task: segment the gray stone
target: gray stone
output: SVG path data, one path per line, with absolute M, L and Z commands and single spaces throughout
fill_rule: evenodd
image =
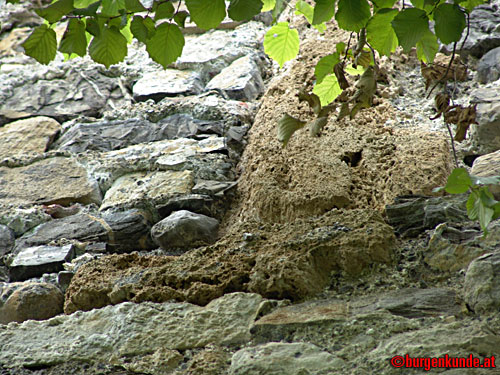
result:
M 186 36 L 185 45 L 182 54 L 173 65 L 177 68 L 195 70 L 201 74 L 204 80 L 209 80 L 235 60 L 243 56 L 254 53 L 259 47 L 260 41 L 266 31 L 265 26 L 259 22 L 252 21 L 239 26 L 235 30 L 227 31 L 217 30 L 207 32 L 198 36 Z
M 204 194 L 212 196 L 216 196 L 217 195 L 221 196 L 227 190 L 235 186 L 236 186 L 237 182 L 225 182 L 209 180 L 198 180 L 194 186 L 193 185 L 192 192 L 195 194 Z
M 12 122 L 0 128 L 0 159 L 21 154 L 32 153 L 44 153 L 52 142 L 61 129 L 61 125 L 56 121 L 48 117 L 41 116 Z
M 57 282 L 59 286 L 63 292 L 64 293 L 68 287 L 74 274 L 73 272 L 69 271 L 60 271 L 58 274 L 57 278 Z
M 133 95 L 135 100 L 142 101 L 150 99 L 157 101 L 169 96 L 186 95 L 195 95 L 201 93 L 204 87 L 203 81 L 198 73 L 191 71 L 182 71 L 171 69 L 167 69 L 163 71 L 145 74 L 142 78 L 137 81 L 133 87 Z
M 208 216 L 218 216 L 218 208 L 214 199 L 207 195 L 199 194 L 188 194 L 182 196 L 174 197 L 168 200 L 165 205 L 158 206 L 158 212 L 161 217 L 166 217 L 175 211 L 186 210 L 196 213 Z
M 472 145 L 476 147 L 479 154 L 486 154 L 494 152 L 500 149 L 500 81 L 494 83 L 492 87 L 488 88 L 480 88 L 472 91 L 471 96 L 471 103 L 477 103 L 477 113 L 476 118 L 479 125 L 471 125 L 470 133 L 471 137 Z
M 415 236 L 427 229 L 431 229 L 441 223 L 446 222 L 450 223 L 467 221 L 466 202 L 468 197 L 464 195 L 452 195 L 454 196 L 438 197 L 434 198 L 419 196 L 401 196 L 396 198 L 394 204 L 386 206 L 385 210 L 388 223 L 395 228 L 396 232 L 403 236 Z
M 477 58 L 481 58 L 484 54 L 493 49 L 500 46 L 500 7 L 498 3 L 494 1 L 490 1 L 490 3 L 480 5 L 474 8 L 470 15 L 470 29 L 468 37 L 464 45 L 461 49 L 461 53 L 465 54 L 469 54 Z M 451 53 L 453 46 L 450 44 L 444 48 Z
M 55 203 L 65 205 L 77 202 L 84 204 L 96 203 L 101 204 L 101 194 L 95 181 L 89 179 L 86 170 L 72 159 L 63 157 L 54 157 L 35 162 L 27 166 L 15 168 L 0 167 L 0 204 L 20 205 L 49 204 Z
M 481 177 L 485 177 L 500 176 L 500 150 L 481 156 L 475 159 L 472 168 L 470 172 L 473 175 Z M 500 185 L 496 184 L 488 185 L 489 189 L 492 193 L 496 200 L 500 200 Z
M 479 82 L 484 84 L 490 82 L 495 81 L 500 78 L 500 46 L 487 52 L 480 60 L 477 67 L 477 78 Z
M 217 220 L 201 214 L 196 214 L 186 210 L 182 210 L 173 213 L 153 226 L 151 232 L 153 239 L 158 245 L 164 249 L 179 248 L 188 248 L 203 244 L 209 244 L 215 241 L 217 237 L 217 231 L 219 223 Z
M 0 126 L 13 120 L 40 115 L 52 117 L 61 122 L 74 118 L 81 115 L 96 117 L 100 117 L 105 110 L 124 102 L 122 89 L 119 82 L 119 78 L 109 77 L 102 74 L 97 66 L 78 69 L 70 69 L 71 61 L 57 71 L 45 71 L 40 66 L 35 66 L 32 73 L 26 74 L 26 70 L 16 70 L 9 79 L 4 80 L 5 88 L 0 95 Z
M 31 229 L 47 221 L 51 220 L 51 218 L 40 206 L 22 209 L 24 208 L 12 207 L 7 206 L 5 207 L 0 207 L 0 223 L 10 228 L 14 233 L 17 238 Z
M 232 165 L 227 158 L 224 137 L 210 136 L 200 141 L 192 139 L 180 138 L 181 139 L 159 141 L 146 144 L 133 145 L 123 149 L 96 154 L 83 154 L 79 159 L 93 178 L 97 180 L 102 191 L 108 191 L 118 178 L 131 174 L 138 173 L 143 175 L 154 176 L 153 172 L 149 173 L 145 171 L 180 171 L 192 172 L 194 178 L 221 180 L 224 181 L 230 179 Z M 127 200 L 134 200 L 131 195 Z M 178 175 L 185 177 L 185 173 Z
M 344 364 L 344 360 L 310 343 L 269 343 L 253 347 L 245 348 L 238 351 L 233 355 L 229 372 L 232 375 L 255 375 L 259 374 L 274 375 L 279 375 L 283 374 L 292 375 L 316 375 L 332 373 L 336 373 Z
M 149 215 L 140 210 L 133 209 L 129 210 L 116 212 L 110 211 L 102 213 L 80 213 L 60 219 L 50 221 L 39 226 L 34 230 L 17 239 L 15 250 L 19 251 L 26 247 L 30 247 L 43 245 L 53 241 L 72 240 L 94 243 L 107 242 L 107 251 L 131 251 L 151 248 L 152 244 L 149 233 L 150 229 Z
M 220 90 L 232 99 L 247 101 L 254 100 L 264 92 L 264 85 L 259 68 L 251 56 L 247 55 L 236 60 L 229 66 L 225 68 L 207 84 L 206 89 L 209 90 Z
M 51 318 L 63 312 L 63 303 L 64 299 L 63 294 L 60 289 L 51 284 L 45 283 L 31 283 L 11 283 L 0 288 L 0 324 L 6 324 L 10 322 L 16 322 L 20 323 L 29 320 L 43 320 Z
M 424 256 L 425 262 L 435 269 L 445 272 L 455 272 L 466 269 L 473 260 L 486 253 L 494 251 L 500 246 L 500 222 L 495 221 L 488 226 L 488 236 L 484 237 L 482 231 L 477 223 L 461 223 L 450 224 L 444 223 L 440 224 L 431 232 L 429 241 Z
M 15 242 L 15 237 L 13 231 L 7 226 L 0 224 L 0 264 L 2 264 L 2 260 L 1 259 L 4 255 L 9 253 L 11 249 L 12 249 Z
M 478 314 L 482 314 L 490 312 L 498 312 L 500 308 L 500 252 L 496 252 L 486 254 L 474 260 L 467 269 L 464 286 L 464 294 L 465 300 L 469 307 Z
M 71 260 L 75 255 L 75 249 L 73 245 L 67 245 L 62 247 L 41 245 L 32 247 L 24 248 L 16 253 L 9 265 L 9 276 L 11 281 L 22 281 L 30 278 L 42 276 L 45 273 L 53 273 L 63 270 L 63 263 Z
M 164 139 L 189 138 L 199 136 L 202 134 L 212 134 L 220 136 L 225 136 L 227 126 L 224 121 L 201 120 L 192 117 L 191 115 L 179 113 L 178 114 L 171 115 L 159 121 L 165 135 Z
M 250 339 L 249 326 L 256 316 L 263 298 L 256 294 L 235 293 L 225 295 L 203 307 L 185 303 L 164 303 L 160 304 L 148 302 L 138 304 L 129 302 L 90 311 L 60 316 L 42 322 L 30 321 L 19 324 L 11 324 L 0 329 L 0 365 L 11 368 L 18 366 L 33 366 L 53 365 L 69 361 L 76 358 L 86 362 L 102 361 L 109 362 L 124 360 L 133 356 L 149 355 L 160 349 L 181 350 L 203 347 L 211 343 L 217 345 L 242 345 Z

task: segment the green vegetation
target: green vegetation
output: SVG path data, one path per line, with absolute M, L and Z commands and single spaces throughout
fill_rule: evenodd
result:
M 413 0 L 409 1 L 383 0 L 317 0 L 308 2 L 301 0 L 296 3 L 294 11 L 321 33 L 325 33 L 327 22 L 334 18 L 341 29 L 351 32 L 357 39 L 356 45 L 336 44 L 335 52 L 321 58 L 315 68 L 316 81 L 312 92 L 299 92 L 299 99 L 307 101 L 317 117 L 309 123 L 286 114 L 278 122 L 278 138 L 285 147 L 294 132 L 308 125 L 311 135 L 318 135 L 336 106 L 334 102 L 349 85 L 344 73 L 360 75 L 354 94 L 342 103 L 337 119 L 349 115 L 352 119 L 360 109 L 370 107 L 376 91 L 378 70 L 377 56 L 391 55 L 400 45 L 406 53 L 415 47 L 423 66 L 422 72 L 428 83 L 435 82 L 429 94 L 434 90 L 439 82 L 446 83 L 459 41 L 467 37 L 470 12 L 486 0 Z M 36 12 L 47 21 L 35 30 L 23 44 L 26 54 L 45 64 L 54 59 L 57 49 L 70 58 L 88 53 L 93 60 L 108 67 L 123 60 L 127 53 L 127 44 L 134 38 L 145 44 L 150 57 L 165 68 L 181 55 L 185 42 L 182 30 L 188 17 L 200 28 L 205 30 L 216 28 L 227 16 L 236 21 L 247 20 L 262 12 L 272 11 L 275 23 L 266 34 L 264 40 L 264 51 L 282 67 L 286 62 L 295 58 L 299 51 L 300 42 L 299 33 L 286 22 L 276 23 L 277 16 L 289 3 L 285 0 L 176 0 L 156 0 L 152 1 L 126 0 L 57 0 Z M 472 176 L 457 166 L 450 176 L 444 190 L 450 193 L 471 193 L 467 205 L 469 218 L 479 221 L 484 232 L 490 220 L 500 217 L 500 206 L 484 184 L 499 183 L 499 178 L 484 179 Z M 444 90 L 435 97 L 438 118 L 442 115 L 449 130 L 453 147 L 454 143 L 449 124 L 457 124 L 456 141 L 464 140 L 469 125 L 475 123 L 475 107 L 449 106 L 450 99 Z M 432 67 L 424 65 L 432 62 L 438 50 L 438 40 L 445 44 L 453 43 L 453 55 L 445 72 L 432 71 Z M 58 45 L 54 26 L 59 21 L 68 21 L 65 32 Z M 430 21 L 434 22 L 433 32 L 430 27 Z

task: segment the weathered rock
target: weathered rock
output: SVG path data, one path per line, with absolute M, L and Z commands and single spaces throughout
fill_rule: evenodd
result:
M 200 75 L 198 73 L 190 71 L 182 71 L 171 69 L 147 74 L 137 81 L 133 87 L 133 95 L 135 100 L 140 101 L 151 99 L 155 101 L 159 101 L 165 97 L 169 96 L 186 95 L 196 95 L 203 91 L 204 85 Z
M 35 116 L 49 116 L 61 122 L 74 118 L 80 115 L 95 117 L 102 115 L 103 111 L 124 102 L 122 89 L 120 87 L 119 78 L 108 77 L 102 74 L 97 66 L 80 69 L 69 69 L 71 62 L 64 64 L 60 69 L 49 69 L 36 66 L 30 76 L 22 77 L 26 75 L 25 70 L 15 70 L 13 75 L 4 80 L 5 88 L 0 95 L 0 125 L 4 124 L 17 119 Z
M 321 374 L 334 373 L 340 369 L 344 363 L 344 360 L 312 344 L 306 343 L 269 343 L 263 345 L 241 349 L 234 354 L 231 360 L 231 366 L 229 372 L 232 375 L 243 375 L 266 374 L 273 375 L 284 374 L 297 375 L 306 374 L 317 375 Z
M 500 150 L 481 156 L 475 159 L 470 173 L 476 176 L 483 177 L 500 176 Z M 500 200 L 500 185 L 491 184 L 493 185 L 488 185 L 489 189 L 492 193 L 496 200 Z
M 25 209 L 16 207 L 7 207 L 0 207 L 0 223 L 10 228 L 14 233 L 17 238 L 31 229 L 52 219 L 40 206 Z
M 198 180 L 194 186 L 193 185 L 192 192 L 195 194 L 205 194 L 210 196 L 214 196 L 221 195 L 227 190 L 233 187 L 238 183 L 234 182 L 225 182 L 209 180 Z
M 264 84 L 262 80 L 260 69 L 251 56 L 247 55 L 236 60 L 229 66 L 225 68 L 216 76 L 209 81 L 206 87 L 207 90 L 220 90 L 228 96 L 229 98 L 237 100 L 250 101 L 255 99 L 263 93 L 264 89 Z
M 252 54 L 259 48 L 259 44 L 266 31 L 265 26 L 259 22 L 252 21 L 242 25 L 231 31 L 212 31 L 196 36 L 186 36 L 185 45 L 181 55 L 174 64 L 175 68 L 195 70 L 201 74 L 204 80 L 209 80 L 235 60 L 245 55 Z
M 9 265 L 9 276 L 11 281 L 22 281 L 30 278 L 42 276 L 45 273 L 53 273 L 63 270 L 63 263 L 71 260 L 75 255 L 75 249 L 73 245 L 67 245 L 62 247 L 41 245 L 32 247 L 23 248 L 18 252 L 16 253 Z
M 452 195 L 454 196 L 438 197 L 433 198 L 421 196 L 404 196 L 396 197 L 394 204 L 387 205 L 385 209 L 388 223 L 395 228 L 396 232 L 403 236 L 415 236 L 427 229 L 431 229 L 442 223 L 460 223 L 468 220 L 467 215 L 466 206 L 467 196 L 463 195 Z
M 97 154 L 84 154 L 78 159 L 99 184 L 102 191 L 108 191 L 118 178 L 131 174 L 133 178 L 139 178 L 141 174 L 148 179 L 154 178 L 155 173 L 145 171 L 187 171 L 178 175 L 185 178 L 189 171 L 196 179 L 209 179 L 225 181 L 232 179 L 232 165 L 225 154 L 226 150 L 223 137 L 209 136 L 199 141 L 192 139 L 184 139 L 168 140 L 130 146 L 123 149 Z M 138 191 L 141 191 L 141 187 L 137 186 Z M 105 199 L 109 197 L 109 191 Z
M 203 347 L 210 343 L 218 345 L 236 345 L 246 343 L 250 338 L 249 329 L 258 312 L 263 298 L 255 294 L 234 293 L 215 300 L 204 308 L 186 303 L 126 303 L 67 316 L 59 316 L 43 322 L 29 321 L 20 325 L 12 324 L 0 330 L 0 364 L 6 367 L 25 366 L 29 367 L 49 365 L 66 362 L 75 358 L 89 362 L 100 361 L 106 362 L 123 360 L 135 356 L 150 355 L 159 350 L 185 350 L 191 348 Z M 160 367 L 165 364 L 159 361 Z
M 0 288 L 0 324 L 6 324 L 10 322 L 16 322 L 20 323 L 30 319 L 37 320 L 43 320 L 51 318 L 63 312 L 63 306 L 64 298 L 61 290 L 52 284 L 44 283 L 10 283 Z
M 165 205 L 158 206 L 158 214 L 163 218 L 168 216 L 174 212 L 174 211 L 187 210 L 195 213 L 213 217 L 219 217 L 222 211 L 216 201 L 207 195 L 199 194 L 190 194 L 176 197 L 174 197 L 168 200 Z
M 494 152 L 500 149 L 500 80 L 498 84 L 494 83 L 495 86 L 487 89 L 481 88 L 474 90 L 471 94 L 473 103 L 477 103 L 477 113 L 476 118 L 479 125 L 471 125 L 471 138 L 473 146 L 475 146 L 480 154 L 486 154 Z
M 378 212 L 371 210 L 350 210 L 345 212 L 331 211 L 321 217 L 312 219 L 299 219 L 294 222 L 262 226 L 256 223 L 256 234 L 265 230 L 265 237 L 256 236 L 256 240 L 248 243 L 241 240 L 241 234 L 244 230 L 235 231 L 234 236 L 226 236 L 217 243 L 209 247 L 193 250 L 177 257 L 141 257 L 136 254 L 103 257 L 80 267 L 72 280 L 66 296 L 65 312 L 71 313 L 77 310 L 86 310 L 127 300 L 137 302 L 149 300 L 155 301 L 182 300 L 203 305 L 227 292 L 236 291 L 255 292 L 269 298 L 284 298 L 299 300 L 319 292 L 330 283 L 330 275 L 333 270 L 344 270 L 349 274 L 356 275 L 373 263 L 391 263 L 394 240 L 392 230 L 383 220 Z
M 105 210 L 111 208 L 144 208 L 152 206 L 155 207 L 163 205 L 172 197 L 190 193 L 193 185 L 193 173 L 187 169 L 183 171 L 147 172 L 139 172 L 128 174 L 117 179 L 106 193 L 103 200 L 100 210 Z
M 0 58 L 11 56 L 19 55 L 22 53 L 22 49 L 21 45 L 24 40 L 29 36 L 31 30 L 27 27 L 21 27 L 11 31 L 7 36 L 0 40 Z M 6 26 L 3 22 L 2 24 L 2 29 Z M 11 17 L 15 17 L 13 14 Z
M 488 230 L 488 236 L 484 237 L 477 223 L 453 224 L 447 224 L 445 223 L 438 225 L 432 233 L 425 254 L 425 262 L 434 268 L 446 272 L 455 272 L 467 268 L 472 261 L 483 254 L 494 251 L 500 246 L 500 222 L 496 221 L 489 225 Z
M 0 264 L 2 264 L 2 257 L 6 254 L 8 254 L 13 247 L 15 242 L 15 237 L 13 231 L 7 226 L 0 224 Z
M 219 224 L 218 220 L 201 214 L 196 214 L 186 210 L 181 210 L 173 213 L 153 226 L 151 230 L 152 238 L 158 245 L 164 249 L 181 248 L 186 249 L 215 242 L 217 236 L 217 232 Z
M 222 347 L 213 345 L 210 345 L 199 352 L 195 354 L 191 360 L 187 364 L 186 373 L 192 375 L 215 375 L 226 374 L 228 370 L 231 358 L 230 352 Z
M 500 78 L 500 46 L 487 52 L 480 60 L 477 67 L 477 78 L 479 82 L 484 84 L 490 82 L 495 81 Z
M 0 159 L 26 153 L 44 153 L 52 142 L 61 129 L 60 123 L 48 117 L 39 116 L 33 118 L 12 122 L 0 128 Z
M 152 243 L 150 236 L 150 220 L 148 215 L 143 211 L 135 209 L 117 212 L 109 211 L 101 213 L 81 213 L 60 219 L 50 221 L 39 226 L 35 230 L 28 233 L 17 239 L 15 247 L 18 251 L 26 247 L 39 246 L 54 241 L 60 241 L 64 239 L 85 242 L 95 243 L 106 242 L 108 251 L 131 251 L 152 248 Z
M 65 205 L 77 202 L 84 204 L 96 203 L 100 205 L 101 195 L 96 182 L 88 178 L 86 170 L 70 158 L 54 157 L 35 162 L 25 167 L 12 168 L 0 167 L 0 204 L 20 205 L 49 204 L 55 203 Z
M 139 373 L 155 375 L 160 375 L 170 373 L 183 361 L 184 357 L 179 351 L 163 348 L 159 348 L 151 354 L 139 355 L 133 358 L 128 357 L 112 358 L 111 362 L 116 365 L 129 371 L 134 374 Z
M 465 300 L 469 307 L 478 314 L 482 314 L 490 312 L 497 312 L 500 308 L 500 252 L 492 252 L 484 255 L 474 260 L 469 266 L 466 273 L 464 288 L 464 292 Z

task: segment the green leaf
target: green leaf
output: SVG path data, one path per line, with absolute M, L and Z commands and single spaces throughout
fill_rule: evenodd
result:
M 412 5 L 416 8 L 421 9 L 425 8 L 424 7 L 424 0 L 411 0 Z
M 92 4 L 96 2 L 96 0 L 74 0 L 74 7 L 77 8 L 85 8 Z
M 378 8 L 392 8 L 396 2 L 398 0 L 372 0 L 372 3 L 374 3 L 377 9 Z
M 288 22 L 281 22 L 269 29 L 264 38 L 264 49 L 267 55 L 274 59 L 282 68 L 284 63 L 296 57 L 299 51 L 299 40 L 298 31 L 294 29 L 290 29 Z
M 65 32 L 59 46 L 59 51 L 71 55 L 73 53 L 82 57 L 86 54 L 87 42 L 85 31 L 85 26 L 84 22 L 78 19 L 72 18 L 68 24 Z
M 154 35 L 155 30 L 154 21 L 150 17 L 134 16 L 130 26 L 130 29 L 134 37 L 139 41 L 143 43 L 147 43 L 145 42 Z
M 403 48 L 404 52 L 408 53 L 410 49 L 415 46 L 418 41 L 424 36 L 429 29 L 428 18 L 424 10 L 413 8 L 405 9 L 398 14 L 391 23 L 394 29 L 400 44 Z
M 314 75 L 315 73 L 317 84 L 322 82 L 325 76 L 333 73 L 334 66 L 340 61 L 339 55 L 337 51 L 337 53 L 327 55 L 321 58 L 316 65 Z
M 480 202 L 478 193 L 474 191 L 472 191 L 466 203 L 467 212 L 469 219 L 474 220 L 474 221 L 478 219 L 479 215 L 479 208 Z
M 427 31 L 420 40 L 416 43 L 417 51 L 417 55 L 418 59 L 426 63 L 430 63 L 433 62 L 435 56 L 439 50 L 439 46 L 437 41 L 437 37 L 429 30 Z
M 354 76 L 355 75 L 360 75 L 364 74 L 365 70 L 366 69 L 362 66 L 357 66 L 357 68 L 354 68 L 351 63 L 343 70 L 347 73 Z
M 125 9 L 125 0 L 102 0 L 102 12 L 104 15 L 112 17 L 120 15 L 120 9 Z
M 189 14 L 187 11 L 178 11 L 174 16 L 174 20 L 179 27 L 184 28 L 185 26 L 185 21 Z
M 155 34 L 151 39 L 146 42 L 146 49 L 152 59 L 163 66 L 166 69 L 168 65 L 176 61 L 181 54 L 185 43 L 184 36 L 177 25 L 170 23 L 163 23 L 159 25 Z
M 60 20 L 64 16 L 71 12 L 74 8 L 73 4 L 73 0 L 60 0 L 50 5 L 40 9 L 36 9 L 35 12 L 41 17 L 45 19 L 50 23 L 54 23 Z
M 303 0 L 298 0 L 295 6 L 296 11 L 295 14 L 298 15 L 302 14 L 307 20 L 311 25 L 313 23 L 314 9 L 312 6 Z
M 276 0 L 275 3 L 275 5 L 272 11 L 273 21 L 274 22 L 276 22 L 276 20 L 281 13 L 283 11 L 287 4 L 287 1 L 285 0 Z
M 241 21 L 248 20 L 260 13 L 263 6 L 262 0 L 231 0 L 228 9 L 228 14 L 230 18 L 236 21 Z
M 271 10 L 275 8 L 276 2 L 276 0 L 263 0 L 263 8 L 262 6 L 261 12 L 266 12 Z
M 44 24 L 43 24 L 36 28 L 22 45 L 27 55 L 32 57 L 39 62 L 43 64 L 47 64 L 55 58 L 57 47 L 56 32 Z
M 500 218 L 500 202 L 497 203 L 491 207 L 494 211 L 493 220 Z
M 367 39 L 371 46 L 382 55 L 388 56 L 395 51 L 398 44 L 398 40 L 395 32 L 391 24 L 392 21 L 399 12 L 395 9 L 380 9 L 369 21 L 366 28 L 367 32 Z
M 313 93 L 315 93 L 320 99 L 322 106 L 325 106 L 332 102 L 336 97 L 342 93 L 342 90 L 335 75 L 333 74 L 329 74 L 323 79 L 321 83 L 315 85 L 313 89 Z
M 71 12 L 73 15 L 80 16 L 84 16 L 89 17 L 96 16 L 97 12 L 98 9 L 101 4 L 101 0 L 97 1 L 96 1 L 84 8 L 79 8 L 75 9 Z
M 124 35 L 127 41 L 127 45 L 131 43 L 133 39 L 133 35 L 130 28 L 131 26 L 131 17 L 129 16 L 123 16 L 126 18 L 127 22 L 125 26 L 120 30 L 121 34 Z
M 472 185 L 472 181 L 466 169 L 464 168 L 455 168 L 452 172 L 448 178 L 447 183 L 445 187 L 446 192 L 453 194 L 461 194 L 467 192 Z
M 371 15 L 371 11 L 370 6 L 366 0 L 339 0 L 337 12 L 334 18 L 337 20 L 339 27 L 346 30 L 358 32 L 365 27 Z
M 154 21 L 161 19 L 170 18 L 174 15 L 175 9 L 171 2 L 169 1 L 164 3 L 160 3 L 156 9 L 155 15 L 154 19 L 156 20 Z
M 277 132 L 278 134 L 278 140 L 283 143 L 283 148 L 286 146 L 293 133 L 304 126 L 306 122 L 295 118 L 285 113 L 282 118 L 278 122 Z
M 191 20 L 195 22 L 197 26 L 203 29 L 207 30 L 213 28 L 215 28 L 222 22 L 226 15 L 226 11 L 225 4 L 224 0 L 185 0 L 186 5 L 190 13 Z
M 128 13 L 129 12 L 133 12 L 133 13 L 146 11 L 146 9 L 139 0 L 125 0 L 125 7 Z
M 89 54 L 94 61 L 103 64 L 107 68 L 112 65 L 122 61 L 127 54 L 127 40 L 116 27 L 112 26 L 113 27 L 103 27 L 99 35 L 95 36 L 89 46 Z
M 309 122 L 308 125 L 309 131 L 311 136 L 319 136 L 324 126 L 326 126 L 328 119 L 327 117 L 318 117 L 313 121 Z
M 462 7 L 466 8 L 469 13 L 477 6 L 483 4 L 487 2 L 484 0 L 467 0 L 465 1 L 460 1 L 460 3 L 466 3 L 461 5 L 464 6 Z
M 436 36 L 440 39 L 443 44 L 447 44 L 457 42 L 461 39 L 462 33 L 466 25 L 465 15 L 456 4 L 443 4 L 438 6 L 434 14 Z
M 332 18 L 334 14 L 335 4 L 336 0 L 316 0 L 314 8 L 314 13 L 312 25 L 316 25 L 321 24 L 328 21 Z

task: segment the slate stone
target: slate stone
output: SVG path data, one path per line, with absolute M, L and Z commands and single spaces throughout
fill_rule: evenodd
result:
M 7 226 L 0 224 L 0 266 L 2 263 L 2 257 L 10 252 L 10 251 L 13 247 L 15 240 L 14 232 Z
M 63 263 L 71 260 L 75 255 L 75 249 L 73 245 L 67 245 L 62 247 L 56 246 L 51 246 L 41 245 L 37 246 L 24 248 L 17 252 L 9 265 L 9 275 L 10 281 L 22 281 L 30 278 L 42 276 L 45 273 L 53 273 L 63 270 Z
M 477 67 L 477 78 L 479 82 L 484 84 L 490 82 L 495 81 L 500 78 L 500 46 L 487 52 L 480 60 Z
M 222 196 L 225 191 L 235 186 L 236 186 L 237 182 L 225 182 L 210 180 L 198 180 L 194 186 L 193 185 L 192 192 L 195 194 L 203 194 L 211 196 Z
M 475 159 L 470 172 L 473 175 L 481 177 L 485 177 L 500 176 L 500 150 L 481 156 Z M 496 200 L 500 200 L 500 185 L 496 184 L 492 184 L 487 186 L 490 191 L 494 196 Z
M 159 215 L 163 218 L 167 217 L 175 211 L 186 210 L 196 213 L 205 215 L 210 216 L 218 216 L 216 213 L 216 203 L 213 198 L 207 195 L 199 194 L 189 194 L 185 195 L 174 197 L 168 200 L 165 204 L 158 207 L 158 211 Z
M 197 119 L 190 115 L 180 113 L 168 116 L 157 123 L 164 129 L 163 131 L 165 135 L 164 139 L 190 138 L 204 134 L 212 134 L 220 136 L 224 135 L 226 131 L 226 126 L 224 121 L 218 121 Z
M 29 320 L 45 320 L 53 317 L 63 312 L 63 306 L 64 298 L 63 294 L 59 288 L 52 284 L 46 283 L 33 283 L 11 283 L 3 288 L 0 287 L 0 324 L 6 324 L 12 322 L 16 322 L 20 323 Z
M 43 366 L 49 363 L 53 365 L 67 362 L 76 358 L 87 363 L 98 361 L 108 364 L 114 360 L 129 360 L 136 356 L 140 358 L 165 348 L 182 351 L 193 348 L 202 348 L 209 345 L 225 346 L 245 344 L 250 338 L 249 327 L 258 312 L 263 299 L 258 294 L 233 293 L 227 294 L 203 307 L 190 304 L 169 302 L 165 303 L 125 303 L 70 315 L 61 315 L 46 321 L 35 321 L 25 322 L 22 329 L 17 325 L 9 325 L 0 329 L 0 365 L 11 367 L 22 366 Z M 152 362 L 146 373 L 153 374 L 162 374 L 161 367 L 155 369 Z
M 483 314 L 491 312 L 498 313 L 500 306 L 500 252 L 496 251 L 495 252 L 486 254 L 472 261 L 467 270 L 464 285 L 464 293 L 465 301 L 471 310 L 479 314 Z
M 434 198 L 421 196 L 404 196 L 396 197 L 395 203 L 391 205 L 387 205 L 385 210 L 388 223 L 395 228 L 396 232 L 403 236 L 415 236 L 427 229 L 431 229 L 443 222 L 459 222 L 468 221 L 465 204 L 468 197 L 461 195 L 452 195 L 454 196 L 438 197 Z
M 206 85 L 206 90 L 221 90 L 225 95 L 231 99 L 247 101 L 254 100 L 264 92 L 264 84 L 261 75 L 260 69 L 251 56 L 247 55 L 236 60 L 229 66 L 225 68 Z
M 11 122 L 0 128 L 0 159 L 13 156 L 29 153 L 44 153 L 60 131 L 62 126 L 52 118 L 41 116 Z
M 69 69 L 70 63 L 64 67 L 68 71 L 62 70 L 55 72 L 47 72 L 41 71 L 33 75 L 33 81 L 28 84 L 20 84 L 30 77 L 10 77 L 11 81 L 5 81 L 6 89 L 0 93 L 0 126 L 13 120 L 40 115 L 49 116 L 61 122 L 80 116 L 101 117 L 105 110 L 124 103 L 123 94 L 118 77 L 110 77 L 103 75 L 97 66 L 80 69 Z M 24 70 L 16 70 L 15 74 L 21 76 L 26 74 Z M 42 69 L 37 66 L 32 70 L 36 71 Z
M 153 240 L 162 248 L 168 250 L 174 248 L 189 248 L 197 246 L 201 244 L 209 244 L 215 241 L 217 237 L 217 232 L 219 224 L 218 220 L 200 214 L 196 214 L 186 210 L 181 210 L 173 213 L 166 218 L 157 223 L 152 227 L 151 232 Z
M 166 69 L 162 71 L 146 74 L 133 85 L 133 95 L 135 100 L 140 101 L 144 101 L 151 99 L 157 102 L 167 96 L 188 95 L 196 95 L 203 91 L 204 85 L 200 75 L 196 72 L 185 70 Z
M 486 154 L 500 150 L 500 81 L 496 81 L 490 88 L 479 88 L 471 92 L 471 103 L 477 103 L 476 113 L 476 119 L 479 125 L 472 125 L 470 131 L 472 144 L 477 150 L 478 154 Z
M 54 241 L 65 239 L 94 243 L 105 242 L 108 244 L 107 250 L 120 252 L 149 249 L 153 246 L 149 235 L 150 229 L 149 217 L 144 211 L 134 209 L 130 210 L 117 212 L 109 211 L 102 213 L 91 213 L 93 214 L 82 213 L 51 221 L 40 225 L 34 230 L 17 239 L 14 252 L 18 252 L 27 247 L 38 246 Z
M 68 205 L 76 202 L 84 204 L 89 204 L 93 203 L 100 204 L 101 200 L 101 193 L 96 183 L 88 178 L 87 171 L 72 159 L 63 157 L 54 157 L 35 162 L 27 166 L 15 168 L 0 167 L 0 204 L 9 205 L 55 204 Z
M 299 375 L 306 374 L 318 374 L 336 373 L 341 369 L 344 364 L 344 360 L 335 355 L 323 350 L 318 346 L 308 343 L 279 343 L 274 342 L 265 344 L 241 349 L 234 354 L 231 360 L 231 364 L 229 374 L 234 375 L 275 374 Z
M 26 208 L 10 207 L 8 206 L 0 207 L 0 223 L 8 227 L 13 231 L 15 236 L 18 237 L 33 228 L 52 219 L 46 212 L 45 212 L 41 206 Z

